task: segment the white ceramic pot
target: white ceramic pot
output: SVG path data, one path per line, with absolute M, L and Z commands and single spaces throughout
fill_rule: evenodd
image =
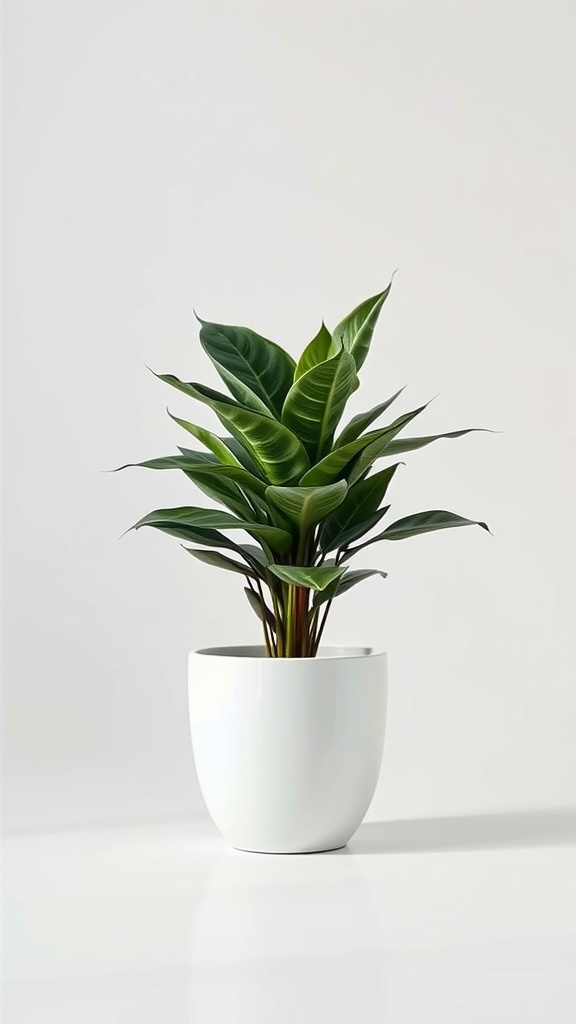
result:
M 323 648 L 316 658 L 270 659 L 260 647 L 227 647 L 199 650 L 189 655 L 189 704 L 193 750 L 200 786 L 209 812 L 225 839 L 235 848 L 257 852 L 278 853 L 320 852 L 345 846 L 366 814 L 377 784 L 382 756 L 386 714 L 387 672 L 386 654 L 369 648 Z

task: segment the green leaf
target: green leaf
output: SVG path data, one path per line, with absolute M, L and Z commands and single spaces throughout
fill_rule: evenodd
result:
M 223 534 L 216 530 L 212 529 L 204 529 L 195 527 L 180 525 L 176 525 L 170 522 L 160 522 L 154 524 L 154 528 L 169 535 L 185 541 L 189 543 L 198 543 L 210 547 L 218 547 L 239 552 L 242 546 L 237 544 Z
M 323 551 L 333 550 L 354 539 L 373 527 L 381 517 L 374 519 L 391 481 L 400 463 L 397 463 L 350 487 L 343 501 L 326 519 L 323 524 L 320 536 L 320 546 Z M 349 533 L 350 529 L 369 523 L 359 534 Z
M 477 525 L 489 532 L 489 528 L 485 522 L 475 521 L 468 519 L 444 510 L 432 510 L 407 516 L 393 523 L 381 534 L 381 538 L 387 540 L 399 540 L 442 529 L 473 525 Z
M 385 579 L 388 574 L 384 571 L 372 569 L 361 569 L 359 570 L 348 570 L 341 579 L 331 584 L 321 592 L 315 594 L 313 601 L 313 609 L 329 600 L 341 595 L 359 583 L 370 577 L 377 575 Z
M 293 523 L 297 524 L 300 532 L 304 534 L 313 526 L 320 522 L 342 502 L 348 489 L 346 481 L 342 481 L 323 487 L 268 487 L 266 491 L 266 499 L 281 510 Z
M 364 451 L 369 446 L 378 444 L 383 450 L 394 436 L 426 408 L 428 403 L 399 417 L 391 425 L 370 432 L 340 448 L 336 448 L 305 473 L 300 480 L 300 484 L 306 486 L 315 486 L 329 483 L 341 476 L 355 457 Z M 349 477 L 349 483 L 358 479 L 360 474 L 355 474 L 355 478 Z M 369 468 L 370 462 L 363 467 L 363 472 Z
M 309 461 L 304 448 L 297 437 L 285 426 L 269 416 L 264 416 L 243 407 L 232 400 L 198 384 L 186 383 L 187 393 L 208 405 L 216 413 L 223 424 L 242 445 L 256 465 L 271 484 L 287 484 L 297 479 L 308 467 Z
M 272 564 L 269 567 L 269 571 L 283 581 L 294 586 L 320 591 L 342 576 L 346 570 L 347 566 L 323 566 L 319 567 L 291 566 Z
M 249 493 L 251 500 L 255 503 L 261 502 L 267 486 L 262 481 L 248 473 L 240 466 L 223 465 L 213 456 L 206 453 L 192 451 L 188 449 L 181 449 L 181 456 L 171 456 L 149 460 L 136 464 L 129 464 L 119 468 L 147 468 L 156 470 L 179 469 L 204 493 L 223 504 L 242 518 L 254 515 L 253 509 L 238 486 L 240 482 L 244 491 Z
M 392 441 L 386 451 L 386 455 L 393 456 L 421 448 L 426 446 L 439 439 L 448 438 L 446 439 L 458 438 L 472 432 L 492 432 L 482 428 L 467 428 L 469 429 L 455 431 L 434 435 L 419 437 L 411 437 Z
M 161 374 L 151 371 L 156 377 L 186 395 L 197 399 L 210 405 L 212 401 L 240 405 L 241 408 L 250 408 L 254 411 L 269 418 L 274 418 L 272 414 L 265 403 L 255 395 L 251 393 L 247 396 L 250 400 L 243 403 L 234 402 L 229 396 L 206 386 L 193 382 L 184 382 L 172 374 Z
M 346 548 L 345 555 L 346 559 L 348 560 L 366 547 L 383 539 L 384 535 L 384 531 L 365 541 L 361 544 L 351 547 Z
M 220 503 L 240 518 L 251 520 L 255 515 L 253 508 L 235 482 L 224 476 L 202 472 L 198 473 L 193 471 L 186 471 L 185 475 L 205 494 L 210 498 Z
M 217 551 L 211 550 L 205 551 L 197 549 L 184 547 L 186 551 L 200 561 L 212 566 L 217 567 L 239 574 L 253 578 L 257 578 L 256 573 L 249 566 L 236 561 L 224 555 Z
M 258 563 L 258 572 L 260 572 L 260 568 L 268 566 L 268 560 L 265 554 L 260 547 L 250 544 L 245 544 L 238 546 L 243 557 L 248 558 L 253 563 Z
M 239 466 L 240 462 L 235 455 L 223 440 L 209 430 L 173 415 L 167 408 L 168 414 L 172 420 L 182 427 L 188 432 L 194 436 L 212 452 L 221 463 L 230 465 Z
M 276 632 L 276 621 L 272 612 L 256 593 L 248 587 L 245 587 L 244 590 L 250 605 L 260 621 L 265 622 Z
M 354 360 L 348 352 L 342 351 L 335 356 L 314 366 L 300 377 L 292 386 L 287 396 L 282 414 L 282 422 L 301 440 L 310 456 L 315 458 L 322 454 L 330 445 L 334 431 L 341 417 L 348 399 L 358 386 L 358 382 Z
M 156 470 L 179 469 L 204 492 L 243 516 L 252 511 L 238 487 L 239 486 L 252 497 L 261 501 L 265 494 L 266 484 L 238 465 L 222 465 L 214 456 L 182 448 L 180 456 L 171 456 L 154 459 L 135 464 L 128 464 L 118 469 L 133 468 L 147 468 Z
M 328 330 L 323 321 L 320 330 L 304 350 L 297 364 L 294 375 L 294 381 L 298 380 L 303 375 L 318 364 L 327 360 L 334 351 L 334 345 L 331 333 Z
M 261 498 L 265 496 L 267 484 L 261 479 L 238 465 L 226 465 L 216 462 L 208 462 L 187 464 L 184 460 L 182 464 L 174 467 L 182 469 L 194 479 L 215 478 L 225 479 L 234 482 L 244 490 Z M 185 460 L 190 450 L 181 447 L 182 459 Z M 176 456 L 176 461 L 180 461 Z
M 247 328 L 211 323 L 201 320 L 200 338 L 201 344 L 233 395 L 244 405 L 251 405 L 251 396 L 256 395 L 267 407 L 273 415 L 279 418 L 285 398 L 294 379 L 295 363 L 291 356 L 279 346 Z
M 391 456 L 390 447 L 393 438 L 410 422 L 426 408 L 429 403 L 413 411 L 398 418 L 389 430 L 385 430 L 380 437 L 378 437 L 360 452 L 347 473 L 349 483 L 353 484 L 362 479 L 370 470 L 378 458 Z
M 363 536 L 377 525 L 389 510 L 390 504 L 367 516 L 365 520 L 351 525 L 342 531 L 331 545 L 325 548 L 326 551 L 345 548 L 354 541 Z
M 368 411 L 354 416 L 342 432 L 336 442 L 336 446 L 340 447 L 354 440 L 360 436 L 366 428 L 372 424 L 399 396 L 405 388 L 403 387 L 390 398 Z
M 204 452 L 197 452 L 190 450 L 186 450 L 186 455 L 161 457 L 137 463 L 126 464 L 116 468 L 113 472 L 119 472 L 127 468 L 147 468 L 157 470 L 179 469 L 185 471 L 200 467 L 204 468 L 208 466 L 215 467 L 219 464 L 214 456 Z
M 368 353 L 374 329 L 383 305 L 390 292 L 392 284 L 392 280 L 387 288 L 382 292 L 366 300 L 359 305 L 337 325 L 332 336 L 336 343 L 341 343 L 346 350 L 351 353 L 354 358 L 357 371 L 362 366 Z
M 240 442 L 235 437 L 227 436 L 222 439 L 226 445 L 235 456 L 239 463 L 247 470 L 254 475 L 258 475 L 259 471 L 254 462 L 250 457 Z
M 166 525 L 178 528 L 186 527 L 221 530 L 242 529 L 267 543 L 273 549 L 282 554 L 290 547 L 292 540 L 290 534 L 275 527 L 238 519 L 228 513 L 213 509 L 207 509 L 199 507 L 181 507 L 177 508 L 155 510 L 144 517 L 135 524 L 133 529 L 138 529 L 144 526 L 153 526 L 161 529 Z

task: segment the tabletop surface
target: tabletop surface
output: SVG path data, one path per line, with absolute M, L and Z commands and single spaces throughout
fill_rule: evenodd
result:
M 5 842 L 5 1024 L 373 1024 L 572 1024 L 576 1018 L 576 814 L 562 811 L 365 823 L 344 850 L 325 854 L 285 856 L 242 853 L 226 847 L 208 821 L 176 822 L 134 827 L 14 836 Z

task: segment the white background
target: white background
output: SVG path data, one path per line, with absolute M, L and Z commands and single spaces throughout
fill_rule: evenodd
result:
M 6 819 L 12 830 L 203 814 L 187 735 L 186 652 L 199 645 L 255 641 L 258 627 L 235 579 L 190 561 L 173 540 L 152 532 L 118 536 L 149 509 L 196 500 L 184 477 L 135 470 L 111 477 L 100 470 L 172 451 L 181 440 L 163 407 L 192 416 L 192 405 L 151 377 L 143 364 L 214 384 L 214 374 L 199 346 L 192 305 L 207 319 L 250 325 L 297 353 L 325 318 L 329 326 L 398 271 L 354 404 L 366 409 L 406 383 L 405 410 L 441 391 L 416 432 L 483 425 L 503 431 L 444 442 L 409 457 L 393 491 L 395 516 L 435 506 L 489 521 L 495 537 L 470 529 L 370 549 L 364 563 L 389 570 L 388 581 L 371 581 L 340 600 L 326 640 L 383 645 L 390 651 L 390 716 L 383 776 L 369 816 L 373 819 L 566 806 L 574 800 L 576 701 L 573 656 L 575 551 L 574 400 L 574 6 L 567 2 L 415 2 L 150 0 L 7 0 L 6 323 Z

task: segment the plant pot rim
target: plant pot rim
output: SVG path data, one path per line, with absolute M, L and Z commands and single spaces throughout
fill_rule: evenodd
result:
M 301 662 L 310 663 L 317 661 L 334 660 L 354 660 L 370 658 L 385 658 L 387 654 L 385 650 L 369 646 L 331 646 L 321 647 L 315 658 L 295 657 L 286 657 L 272 658 L 267 656 L 265 647 L 261 645 L 235 645 L 201 648 L 190 652 L 190 656 L 209 657 L 221 657 L 227 660 L 236 660 L 244 662 L 273 663 Z

